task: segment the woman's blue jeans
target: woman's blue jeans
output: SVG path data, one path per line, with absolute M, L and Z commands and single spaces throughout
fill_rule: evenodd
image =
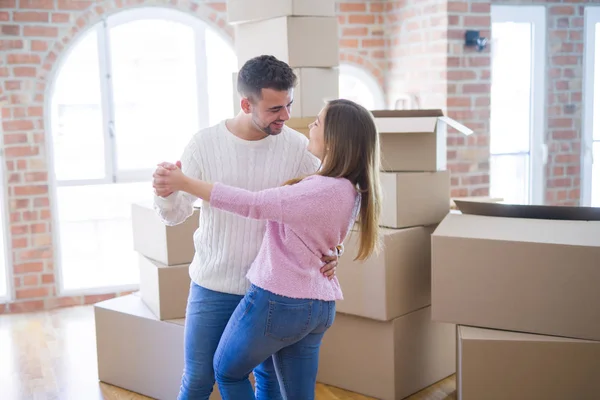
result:
M 202 287 L 192 282 L 189 295 L 186 314 L 184 337 L 184 368 L 178 400 L 208 400 L 213 390 L 215 379 L 213 368 L 213 360 L 217 347 L 230 318 L 240 303 L 244 296 L 217 292 Z M 253 370 L 256 382 L 256 397 L 261 400 L 283 400 L 271 357 L 266 357 L 264 361 Z
M 282 395 L 287 400 L 314 400 L 320 346 L 324 333 L 333 324 L 335 316 L 335 302 L 305 299 L 295 299 L 277 295 L 253 285 L 234 311 L 220 340 L 214 359 L 214 372 L 223 400 L 243 400 L 256 398 L 248 377 L 256 367 L 272 357 Z

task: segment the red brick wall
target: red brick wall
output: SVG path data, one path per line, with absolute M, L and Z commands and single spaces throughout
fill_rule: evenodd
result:
M 387 83 L 388 95 L 391 106 L 395 107 L 398 96 L 407 95 L 416 99 L 420 108 L 445 108 L 447 94 L 446 69 L 447 47 L 447 21 L 446 0 L 426 0 L 418 2 L 406 0 L 388 2 L 390 10 L 388 14 L 389 30 L 391 34 L 389 56 Z
M 467 137 L 457 132 L 448 131 L 448 167 L 451 172 L 451 196 L 485 196 L 489 194 L 489 174 L 490 130 L 489 119 L 490 115 L 491 59 L 489 48 L 481 52 L 464 46 L 465 29 L 480 30 L 484 37 L 490 37 L 490 5 L 489 0 L 480 1 L 474 0 L 467 1 L 455 0 L 447 3 L 448 19 L 447 88 L 447 109 L 448 115 L 474 130 L 474 134 Z
M 598 2 L 590 0 L 571 0 L 567 1 L 547 1 L 547 57 L 546 62 L 547 72 L 546 139 L 549 155 L 546 171 L 546 187 L 545 200 L 548 204 L 571 205 L 579 205 L 581 188 L 581 143 L 583 124 L 582 115 L 583 107 L 582 98 L 584 15 L 584 5 Z M 503 3 L 494 0 L 493 4 L 514 4 L 514 0 Z
M 120 294 L 112 293 L 90 296 L 60 297 L 55 279 L 56 267 L 54 263 L 55 250 L 51 229 L 52 210 L 49 189 L 53 183 L 53 178 L 49 176 L 45 143 L 50 133 L 45 130 L 44 106 L 47 84 L 52 78 L 56 62 L 64 55 L 64 51 L 78 34 L 99 21 L 101 17 L 120 10 L 146 4 L 144 0 L 93 1 L 85 0 L 0 0 L 0 102 L 8 181 L 8 188 L 2 187 L 8 197 L 10 226 L 9 255 L 13 263 L 13 279 L 16 301 L 0 307 L 0 312 L 19 312 L 53 308 L 59 306 L 93 303 Z M 341 38 L 341 59 L 365 67 L 383 83 L 385 75 L 387 45 L 384 38 L 384 1 L 338 3 Z M 224 12 L 226 8 L 225 1 L 150 0 L 148 4 L 162 4 L 194 14 L 214 27 L 223 29 L 231 36 L 232 30 L 226 25 Z
M 445 101 L 441 102 L 449 115 L 474 130 L 475 134 L 469 137 L 453 132 L 448 134 L 448 164 L 451 174 L 452 196 L 476 196 L 489 194 L 489 171 L 491 56 L 489 48 L 480 53 L 464 46 L 464 34 L 467 29 L 480 30 L 483 37 L 491 38 L 491 4 L 542 4 L 547 6 L 547 36 L 546 83 L 547 93 L 545 137 L 549 152 L 546 174 L 545 203 L 556 205 L 577 205 L 580 201 L 580 164 L 582 125 L 583 31 L 584 6 L 598 2 L 594 0 L 444 0 L 442 6 L 435 0 L 416 2 L 397 0 L 388 3 L 389 11 L 387 18 L 391 39 L 389 54 L 389 66 L 386 86 L 388 97 L 392 103 L 398 94 L 407 92 L 419 95 L 423 108 L 438 107 L 443 97 L 438 90 L 432 97 L 430 88 L 445 80 Z M 437 64 L 440 54 L 434 41 L 422 39 L 431 34 L 431 27 L 445 11 L 447 18 L 447 51 L 441 77 L 421 67 L 427 64 Z M 445 38 L 435 35 L 435 39 L 442 43 Z
M 385 76 L 387 68 L 387 54 L 388 40 L 386 36 L 386 11 L 387 1 L 366 1 L 361 0 L 352 2 L 348 1 L 335 3 L 338 17 L 340 38 L 340 61 L 363 67 L 375 77 L 383 88 L 385 84 Z
M 394 105 L 398 96 L 404 94 L 417 99 L 419 108 L 441 108 L 451 117 L 473 129 L 476 133 L 467 137 L 450 129 L 448 133 L 448 168 L 451 172 L 451 196 L 480 196 L 489 194 L 489 126 L 490 104 L 490 51 L 479 53 L 472 49 L 464 47 L 464 28 L 481 29 L 483 34 L 488 34 L 490 26 L 490 9 L 489 0 L 481 2 L 469 1 L 424 0 L 419 2 L 412 2 L 408 0 L 397 0 L 390 3 L 388 18 L 391 35 L 387 84 L 389 103 Z
M 546 84 L 547 96 L 546 103 L 545 140 L 549 152 L 545 175 L 545 203 L 553 205 L 579 205 L 580 199 L 582 116 L 584 5 L 593 4 L 595 0 L 539 0 L 526 2 L 519 0 L 491 0 L 491 4 L 509 5 L 530 4 L 545 5 L 547 9 Z M 488 193 L 489 181 L 489 134 L 491 58 L 489 50 L 481 53 L 463 47 L 465 29 L 479 29 L 484 37 L 491 37 L 490 0 L 448 1 L 449 32 L 448 79 L 448 109 L 449 115 L 466 124 L 477 132 L 476 136 L 466 139 L 452 133 L 449 137 L 449 160 L 456 156 L 456 162 L 451 164 L 454 195 L 480 195 Z

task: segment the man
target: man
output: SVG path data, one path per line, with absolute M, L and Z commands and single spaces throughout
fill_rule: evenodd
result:
M 196 133 L 184 150 L 181 161 L 176 164 L 188 176 L 214 182 L 220 182 L 254 191 L 280 186 L 287 180 L 315 173 L 319 167 L 319 161 L 306 150 L 308 141 L 305 136 L 285 126 L 285 122 L 289 119 L 297 77 L 288 65 L 272 56 L 260 56 L 246 62 L 238 74 L 237 89 L 241 96 L 241 111 L 236 117 Z M 202 207 L 199 229 L 193 234 L 196 252 L 190 267 L 191 286 L 186 313 L 185 334 L 185 365 L 178 400 L 208 400 L 214 384 L 213 357 L 221 336 L 231 315 L 247 290 L 249 285 L 245 276 L 261 245 L 265 229 L 264 222 L 243 218 L 211 208 L 205 202 Z M 160 178 L 168 163 L 161 163 L 154 174 L 155 208 L 167 226 L 184 222 L 193 212 L 194 197 L 184 192 L 175 192 L 163 184 Z M 255 369 L 257 398 L 275 400 L 282 398 L 271 358 Z M 322 258 L 327 263 L 322 271 L 327 276 L 333 275 L 337 264 L 337 256 Z

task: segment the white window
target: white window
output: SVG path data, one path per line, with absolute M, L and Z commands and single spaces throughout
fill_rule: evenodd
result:
M 492 36 L 491 45 L 492 57 L 490 175 L 490 194 L 494 197 L 501 197 L 507 202 L 521 204 L 544 204 L 544 170 L 546 151 L 544 139 L 545 77 L 545 60 L 546 8 L 542 6 L 492 6 Z
M 0 304 L 8 300 L 10 291 L 9 282 L 11 264 L 9 262 L 9 255 L 7 243 L 8 241 L 8 233 L 9 221 L 5 198 L 5 191 L 8 185 L 4 175 L 5 161 L 2 152 L 2 132 L 0 129 L 0 214 Z
M 384 94 L 377 80 L 370 74 L 363 69 L 349 64 L 341 64 L 339 68 L 339 97 L 345 99 L 354 101 L 360 104 L 369 110 L 379 110 L 385 108 Z
M 237 70 L 237 60 L 231 46 L 201 21 L 189 15 L 170 9 L 149 8 L 123 12 L 110 17 L 87 32 L 74 45 L 58 70 L 53 86 L 51 101 L 52 156 L 57 187 L 55 195 L 55 217 L 61 292 L 90 292 L 111 289 L 135 288 L 138 283 L 138 260 L 133 248 L 130 212 L 132 202 L 144 201 L 152 199 L 151 175 L 158 161 L 177 161 L 184 147 L 195 132 L 233 114 L 231 74 Z
M 586 7 L 585 11 L 584 76 L 584 126 L 582 146 L 582 205 L 600 207 L 600 7 Z

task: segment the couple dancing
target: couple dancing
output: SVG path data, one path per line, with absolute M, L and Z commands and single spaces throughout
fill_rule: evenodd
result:
M 250 60 L 239 70 L 237 88 L 241 96 L 241 111 L 237 116 L 195 134 L 176 163 L 162 162 L 154 172 L 155 207 L 166 225 L 182 223 L 192 214 L 194 201 L 203 199 L 199 229 L 194 234 L 195 256 L 190 268 L 191 285 L 186 314 L 184 341 L 185 363 L 178 400 L 208 400 L 216 380 L 223 400 L 268 399 L 314 399 L 320 343 L 325 332 L 334 323 L 335 300 L 342 299 L 342 291 L 335 274 L 339 249 L 350 229 L 356 225 L 360 234 L 358 259 L 366 259 L 377 247 L 380 204 L 379 177 L 379 141 L 372 114 L 361 106 L 348 100 L 335 100 L 328 102 L 310 127 L 310 140 L 283 125 L 289 119 L 297 77 L 287 64 L 271 56 L 261 56 Z M 252 371 L 256 380 L 256 393 L 247 377 Z

